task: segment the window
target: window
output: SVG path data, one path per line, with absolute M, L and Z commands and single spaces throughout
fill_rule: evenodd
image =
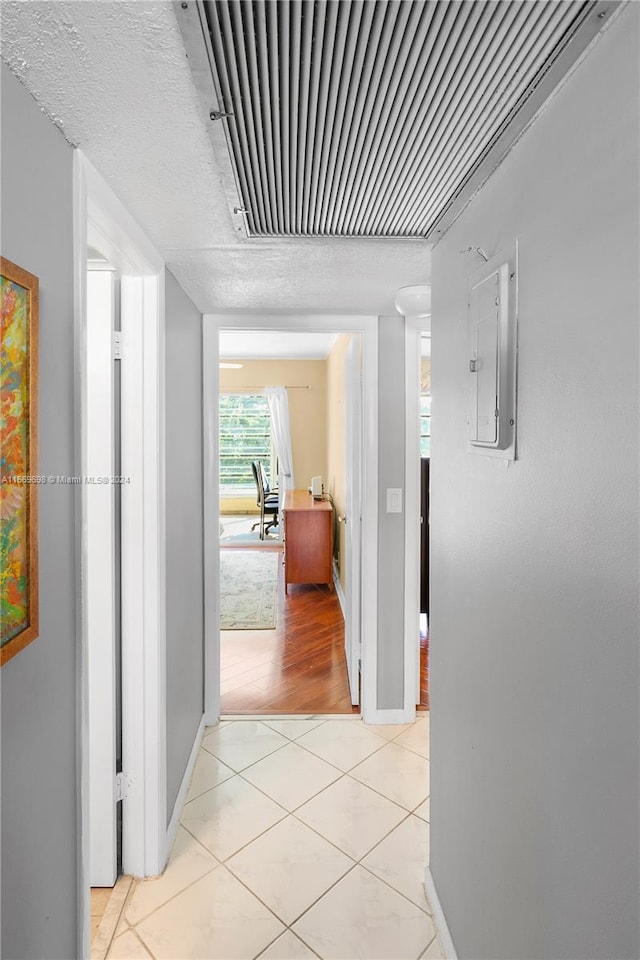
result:
M 261 460 L 271 483 L 272 442 L 269 409 L 266 397 L 261 394 L 221 394 L 219 402 L 219 438 L 220 490 L 222 495 L 252 495 L 257 492 L 251 466 L 251 460 Z
M 431 408 L 431 396 L 426 394 L 421 394 L 420 401 L 420 457 L 425 458 L 430 457 L 430 430 Z

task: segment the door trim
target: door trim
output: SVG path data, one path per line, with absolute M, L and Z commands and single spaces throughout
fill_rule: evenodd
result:
M 345 503 L 346 523 L 345 538 L 346 550 L 345 581 L 347 585 L 346 599 L 348 606 L 348 614 L 345 618 L 345 653 L 352 706 L 360 706 L 360 665 L 362 642 L 361 620 L 362 610 L 361 590 L 362 586 L 362 495 L 361 491 L 362 457 L 362 375 L 360 354 L 361 342 L 352 337 L 347 347 L 344 358 L 345 468 Z M 358 645 L 354 646 L 354 637 Z
M 311 315 L 283 316 L 278 314 L 205 314 L 203 318 L 204 466 L 205 542 L 205 723 L 216 724 L 220 715 L 220 639 L 218 601 L 219 591 L 219 547 L 218 543 L 219 483 L 217 467 L 218 447 L 219 331 L 223 329 L 262 329 L 286 333 L 293 331 L 359 333 L 362 337 L 363 395 L 362 423 L 363 439 L 362 486 L 362 633 L 361 712 L 365 722 L 386 722 L 377 709 L 377 643 L 378 507 L 378 316 L 336 315 Z
M 90 886 L 113 886 L 117 878 L 117 813 L 113 785 L 117 756 L 116 636 L 118 629 L 116 618 L 116 538 L 114 485 L 82 485 L 86 563 L 84 581 L 86 596 L 89 691 L 90 822 Z M 106 270 L 88 271 L 86 276 L 87 306 L 86 350 L 87 378 L 92 388 L 85 393 L 86 441 L 86 472 L 91 476 L 110 476 L 114 474 L 114 445 L 103 440 L 115 436 L 113 333 L 115 316 L 115 295 L 114 273 Z
M 166 664 L 165 597 L 166 566 L 165 503 L 164 262 L 132 217 L 80 150 L 75 150 L 73 164 L 75 378 L 74 428 L 76 476 L 87 475 L 86 414 L 87 367 L 86 346 L 86 294 L 87 242 L 97 242 L 123 276 L 122 319 L 126 358 L 122 370 L 123 408 L 128 409 L 122 432 L 122 473 L 131 477 L 131 483 L 122 486 L 122 537 L 123 581 L 122 611 L 123 703 L 123 762 L 131 792 L 124 802 L 123 870 L 138 876 L 156 875 L 164 868 L 167 853 L 166 792 Z M 87 633 L 87 599 L 83 581 L 87 570 L 86 489 L 83 483 L 76 505 L 76 581 L 78 672 L 78 718 L 79 850 L 78 854 L 79 956 L 89 955 L 89 820 L 88 789 L 89 739 Z

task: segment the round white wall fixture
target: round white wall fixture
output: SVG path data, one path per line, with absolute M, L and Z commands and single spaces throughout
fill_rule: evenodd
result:
M 430 317 L 431 311 L 431 286 L 428 284 L 407 286 L 398 289 L 395 298 L 395 305 L 397 312 L 408 318 L 422 318 Z

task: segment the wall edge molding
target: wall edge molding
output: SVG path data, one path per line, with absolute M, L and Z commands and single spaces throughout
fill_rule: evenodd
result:
M 333 580 L 334 586 L 339 602 L 343 616 L 346 620 L 346 599 L 340 579 L 336 560 L 334 558 L 332 562 L 333 574 Z
M 166 852 L 165 861 L 168 861 L 174 843 L 182 812 L 200 748 L 206 723 L 204 713 L 200 720 L 193 744 L 174 806 L 171 818 L 166 831 Z
M 431 909 L 436 932 L 444 955 L 447 960 L 458 960 L 458 958 L 439 897 L 436 888 L 434 879 L 429 866 L 425 866 L 425 871 L 424 884 L 427 900 Z

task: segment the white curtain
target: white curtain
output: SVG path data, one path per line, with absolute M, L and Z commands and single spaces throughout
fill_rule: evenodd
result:
M 280 490 L 294 489 L 293 463 L 289 414 L 287 393 L 285 387 L 266 387 L 265 392 L 268 401 L 276 453 L 279 462 Z

